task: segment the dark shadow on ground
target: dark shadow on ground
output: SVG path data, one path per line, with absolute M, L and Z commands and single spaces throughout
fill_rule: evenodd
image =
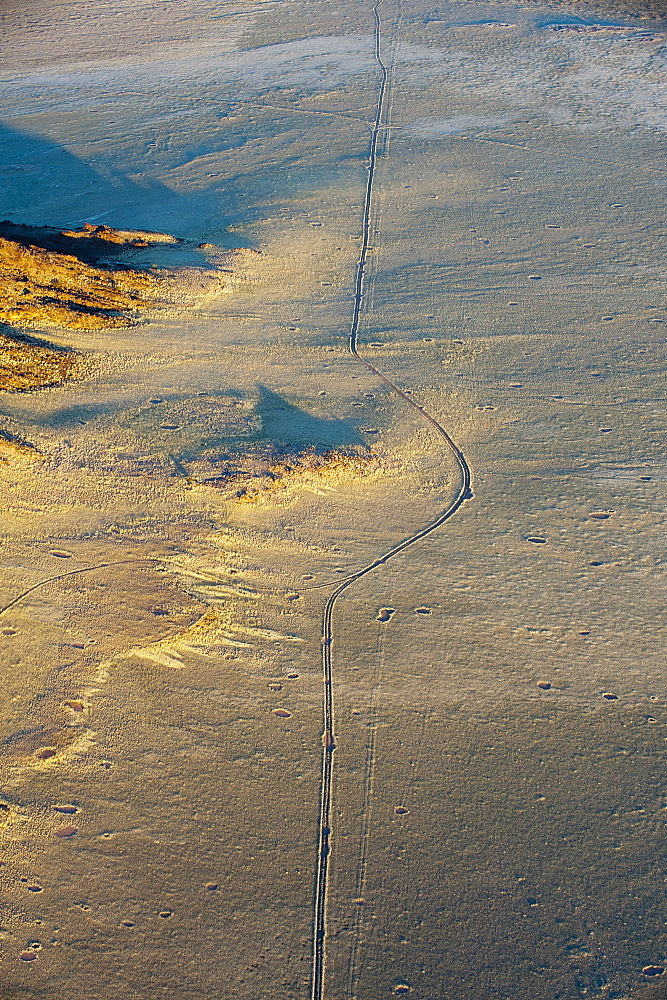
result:
M 41 348 L 62 354 L 74 355 L 79 353 L 71 346 L 56 343 L 41 336 L 35 336 L 26 332 L 4 323 L 0 322 L 0 339 L 6 339 L 21 345 L 28 347 L 36 347 Z
M 318 454 L 333 451 L 368 451 L 368 446 L 356 429 L 345 420 L 315 416 L 264 385 L 258 385 L 254 405 L 241 411 L 229 407 L 229 400 L 250 399 L 240 391 L 210 392 L 200 399 L 199 395 L 170 395 L 129 407 L 124 399 L 69 405 L 34 417 L 35 426 L 56 430 L 101 417 L 139 434 L 143 441 L 142 448 L 159 453 L 170 452 L 179 461 L 193 461 L 204 453 L 218 452 L 217 458 L 233 460 L 235 456 L 254 454 L 282 456 L 306 451 Z M 167 441 L 163 432 L 173 424 L 178 433 Z M 211 424 L 221 427 L 211 432 Z
M 65 148 L 37 134 L 15 130 L 0 123 L 0 219 L 10 219 L 12 223 L 39 227 L 78 228 L 86 223 L 103 224 L 122 229 L 152 230 L 187 237 L 195 233 L 196 241 L 222 242 L 225 247 L 255 246 L 254 240 L 228 233 L 229 224 L 249 221 L 266 211 L 261 204 L 254 210 L 248 208 L 247 194 L 240 194 L 234 178 L 228 178 L 220 191 L 175 191 L 151 175 L 141 162 L 130 165 L 137 175 L 129 176 L 105 161 L 103 165 L 104 173 L 75 156 Z
M 366 450 L 367 446 L 356 430 L 345 421 L 337 418 L 324 419 L 310 414 L 289 402 L 277 393 L 259 383 L 258 388 L 259 397 L 255 411 L 261 422 L 257 440 L 270 442 L 279 449 L 286 450 L 312 448 L 317 451 L 353 447 L 362 447 Z
M 103 176 L 61 146 L 37 135 L 22 132 L 0 125 L 0 217 L 11 216 L 13 220 L 40 226 L 44 224 L 67 227 L 103 218 L 106 223 L 109 217 L 129 203 L 149 204 L 157 200 L 163 203 L 177 200 L 179 196 L 154 180 L 148 180 L 141 186 L 123 175 Z M 57 217 L 49 217 L 48 204 L 58 205 Z
M 138 239 L 122 243 L 116 243 L 97 234 L 94 227 L 90 228 L 89 236 L 69 236 L 67 232 L 46 226 L 31 226 L 15 223 L 4 219 L 0 223 L 0 237 L 14 242 L 26 247 L 35 247 L 52 252 L 73 256 L 83 263 L 94 264 L 126 253 L 129 249 L 151 245 Z M 100 227 L 101 231 L 107 227 Z
M 124 404 L 120 404 L 114 407 L 113 403 L 105 402 L 103 403 L 84 404 L 63 408 L 48 415 L 48 420 L 40 421 L 41 426 L 54 430 L 70 427 L 77 424 L 84 424 L 102 415 L 111 415 L 114 409 L 121 409 Z

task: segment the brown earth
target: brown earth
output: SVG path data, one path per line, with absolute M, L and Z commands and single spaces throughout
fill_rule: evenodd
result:
M 104 226 L 85 225 L 81 230 L 59 230 L 47 227 L 24 226 L 5 220 L 0 223 L 0 391 L 24 391 L 56 385 L 73 375 L 80 358 L 76 351 L 18 332 L 16 328 L 52 327 L 87 330 L 132 326 L 136 323 L 138 310 L 158 303 L 166 291 L 165 278 L 132 268 L 112 259 L 128 250 L 145 247 L 153 243 L 178 243 L 177 239 L 166 234 L 117 230 Z

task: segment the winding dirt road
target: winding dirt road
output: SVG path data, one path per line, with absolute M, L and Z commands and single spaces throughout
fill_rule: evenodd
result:
M 379 10 L 383 0 L 376 0 L 373 10 L 375 25 L 375 58 L 380 74 L 375 120 L 372 127 L 368 165 L 368 176 L 364 202 L 361 251 L 356 270 L 353 314 L 349 334 L 349 350 L 358 361 L 434 428 L 455 460 L 459 473 L 459 485 L 456 495 L 446 509 L 433 520 L 345 580 L 329 596 L 323 611 L 322 638 L 322 662 L 324 689 L 323 706 L 323 744 L 319 831 L 314 898 L 311 1000 L 322 1000 L 324 993 L 324 980 L 326 963 L 327 895 L 332 832 L 332 793 L 334 758 L 336 745 L 333 689 L 333 667 L 334 613 L 338 599 L 351 585 L 434 531 L 454 515 L 465 501 L 471 498 L 471 469 L 463 453 L 440 423 L 358 352 L 358 331 L 364 302 L 365 272 L 368 260 L 375 177 L 377 166 L 380 137 L 390 126 L 386 120 L 390 74 L 381 54 L 381 20 Z

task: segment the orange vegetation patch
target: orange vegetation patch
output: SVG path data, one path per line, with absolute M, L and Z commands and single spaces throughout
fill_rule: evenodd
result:
M 223 474 L 199 482 L 220 487 L 228 498 L 247 503 L 286 503 L 292 499 L 295 493 L 303 490 L 321 495 L 351 481 L 375 477 L 388 471 L 391 463 L 375 454 L 361 451 L 347 452 L 339 450 L 330 450 L 320 453 L 312 449 L 303 452 L 280 456 L 267 457 L 250 454 L 238 457 L 234 467 L 230 466 Z
M 18 335 L 7 329 L 0 333 L 0 391 L 24 391 L 59 384 L 66 378 L 72 376 L 74 367 L 80 362 L 76 352 L 57 347 L 32 337 Z M 0 299 L 0 316 L 5 302 Z M 2 295 L 2 281 L 0 277 L 0 295 Z
M 58 230 L 47 227 L 31 227 L 4 221 L 0 223 L 0 324 L 6 324 L 6 330 L 0 330 L 0 391 L 23 391 L 56 385 L 75 374 L 77 352 L 17 333 L 11 329 L 49 326 L 70 329 L 91 330 L 135 325 L 138 310 L 161 300 L 165 281 L 150 273 L 132 269 L 113 259 L 130 249 L 145 247 L 153 243 L 175 243 L 176 238 L 163 234 L 116 230 L 103 226 L 86 225 L 80 230 Z
M 156 234 L 139 235 L 100 227 L 89 227 L 80 231 L 58 231 L 0 223 L 0 321 L 19 327 L 51 325 L 69 329 L 100 329 L 133 325 L 137 310 L 155 301 L 163 283 L 150 274 L 113 263 L 96 266 L 94 262 L 127 249 L 145 246 L 152 241 L 173 242 L 173 238 Z

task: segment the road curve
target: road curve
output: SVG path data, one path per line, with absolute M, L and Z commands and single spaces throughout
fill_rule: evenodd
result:
M 326 908 L 331 840 L 333 759 L 336 746 L 334 718 L 332 642 L 333 638 L 333 615 L 338 597 L 354 583 L 434 531 L 455 514 L 464 502 L 471 497 L 471 469 L 463 453 L 442 425 L 371 363 L 359 354 L 357 339 L 364 298 L 365 271 L 369 252 L 372 203 L 380 134 L 386 131 L 387 125 L 384 121 L 389 74 L 381 55 L 381 23 L 379 8 L 384 0 L 376 0 L 373 9 L 375 24 L 375 59 L 381 75 L 369 150 L 368 175 L 364 202 L 362 244 L 356 271 L 353 312 L 349 335 L 349 350 L 356 359 L 428 422 L 442 439 L 455 460 L 459 471 L 460 481 L 456 495 L 446 509 L 430 522 L 345 580 L 331 593 L 324 607 L 322 623 L 322 664 L 324 688 L 323 707 L 323 744 L 318 845 L 314 892 L 312 954 L 311 1000 L 322 1000 L 324 993 L 324 979 L 326 955 Z

